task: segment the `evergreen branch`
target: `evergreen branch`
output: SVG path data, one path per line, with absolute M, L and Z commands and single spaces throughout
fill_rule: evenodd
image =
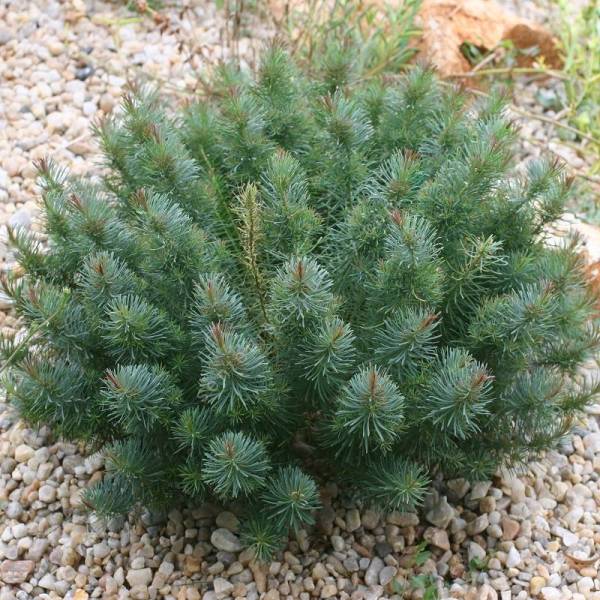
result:
M 241 192 L 238 197 L 238 206 L 236 211 L 240 220 L 239 230 L 243 253 L 243 260 L 251 276 L 256 294 L 264 320 L 268 323 L 266 308 L 266 293 L 264 279 L 258 264 L 259 248 L 263 235 L 262 226 L 262 209 L 258 197 L 258 188 L 253 184 L 248 184 Z
M 264 563 L 270 560 L 275 552 L 282 548 L 284 539 L 284 535 L 274 522 L 267 515 L 257 514 L 252 514 L 245 522 L 241 534 L 241 540 L 245 547 L 253 551 L 255 560 Z
M 267 507 L 269 515 L 277 527 L 284 531 L 290 530 L 297 531 L 304 526 L 314 524 L 314 518 L 313 513 L 320 505 L 318 490 L 313 480 L 296 467 L 286 467 L 279 470 L 277 474 L 268 482 L 267 487 L 263 495 L 263 500 Z
M 375 504 L 389 510 L 412 510 L 423 502 L 429 481 L 423 470 L 416 465 L 408 462 L 402 458 L 388 455 L 386 458 L 366 466 L 362 480 L 366 496 Z
M 393 381 L 375 366 L 364 367 L 353 376 L 336 400 L 332 425 L 328 436 L 339 454 L 357 450 L 365 456 L 378 450 L 388 451 L 396 440 L 404 422 L 404 398 Z
M 247 496 L 265 485 L 270 466 L 265 447 L 262 443 L 249 437 L 242 433 L 227 432 L 210 442 L 202 464 L 203 479 L 220 498 L 232 500 L 241 495 Z
M 218 413 L 233 419 L 240 419 L 264 400 L 272 385 L 272 379 L 267 359 L 257 345 L 251 342 L 243 335 L 227 330 L 220 322 L 210 326 L 206 334 L 206 349 L 203 354 L 204 372 L 200 382 L 199 395 Z

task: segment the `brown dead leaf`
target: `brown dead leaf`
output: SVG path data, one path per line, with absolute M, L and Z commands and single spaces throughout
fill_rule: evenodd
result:
M 516 48 L 524 50 L 536 47 L 539 51 L 538 56 L 543 56 L 546 64 L 553 67 L 560 66 L 560 59 L 555 41 L 551 34 L 539 25 L 515 16 L 491 0 L 424 0 L 420 10 L 417 24 L 422 28 L 422 34 L 417 43 L 420 57 L 435 66 L 442 76 L 456 75 L 470 71 L 472 66 L 461 52 L 461 46 L 465 43 L 470 43 L 485 51 L 493 50 L 504 40 L 511 40 Z M 522 54 L 518 59 L 519 66 L 530 66 L 537 57 Z
M 567 552 L 566 553 L 567 559 L 571 562 L 572 566 L 577 569 L 580 569 L 585 567 L 594 565 L 600 558 L 600 556 L 596 555 L 592 557 L 588 558 L 582 558 L 576 557 Z

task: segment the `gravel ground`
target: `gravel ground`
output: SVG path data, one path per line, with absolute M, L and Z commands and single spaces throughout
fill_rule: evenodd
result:
M 231 44 L 227 44 L 226 23 L 223 14 L 215 8 L 216 2 L 197 0 L 177 0 L 177 6 L 160 12 L 162 20 L 157 23 L 149 16 L 141 16 L 126 9 L 125 2 L 113 3 L 77 0 L 52 1 L 4 0 L 0 4 L 0 77 L 3 81 L 0 91 L 0 226 L 5 224 L 29 226 L 37 213 L 36 171 L 32 161 L 49 156 L 76 174 L 87 172 L 99 156 L 91 137 L 90 126 L 98 118 L 111 112 L 119 100 L 128 82 L 132 80 L 148 80 L 162 83 L 163 92 L 177 98 L 189 97 L 200 85 L 199 74 L 208 66 L 231 57 Z M 244 30 L 252 33 L 252 38 L 242 37 L 239 41 L 239 54 L 251 61 L 270 32 L 256 20 L 249 17 L 250 22 Z M 0 247 L 0 263 L 5 269 L 11 267 L 5 248 Z
M 81 506 L 80 494 L 84 487 L 102 476 L 102 459 L 97 456 L 83 458 L 74 445 L 54 442 L 45 430 L 32 432 L 17 421 L 8 408 L 0 413 L 0 470 L 4 498 L 4 521 L 0 529 L 0 600 L 58 599 L 83 600 L 89 598 L 207 600 L 238 598 L 274 600 L 292 598 L 350 598 L 357 600 L 412 597 L 399 592 L 417 575 L 430 575 L 443 597 L 477 600 L 542 598 L 546 600 L 600 600 L 596 547 L 600 542 L 600 483 L 600 432 L 596 420 L 600 405 L 593 405 L 587 422 L 562 447 L 520 477 L 502 472 L 495 479 L 470 485 L 462 480 L 438 482 L 421 515 L 393 513 L 382 515 L 339 495 L 333 483 L 322 488 L 323 506 L 313 531 L 300 531 L 271 565 L 257 565 L 248 551 L 241 551 L 236 514 L 211 505 L 162 515 L 145 512 L 129 519 L 97 520 Z M 421 539 L 427 543 L 428 553 L 422 552 Z M 422 589 L 411 596 L 422 598 Z
M 54 440 L 47 430 L 31 431 L 0 401 L 0 506 L 4 513 L 0 528 L 0 600 L 165 598 L 181 600 L 317 598 L 404 598 L 423 598 L 416 575 L 428 575 L 443 597 L 478 599 L 600 600 L 596 548 L 600 541 L 600 432 L 597 421 L 600 405 L 594 405 L 568 441 L 520 476 L 500 472 L 494 480 L 470 485 L 461 480 L 438 482 L 421 514 L 378 514 L 339 494 L 334 484 L 322 488 L 324 506 L 313 531 L 300 531 L 271 565 L 259 565 L 240 547 L 235 509 L 210 506 L 164 515 L 148 513 L 105 522 L 90 515 L 81 504 L 80 491 L 102 476 L 102 458 L 82 456 L 76 446 Z M 184 2 L 160 12 L 167 20 L 157 24 L 150 17 L 140 18 L 114 3 L 73 1 L 49 2 L 19 0 L 0 3 L 0 166 L 0 268 L 8 269 L 13 264 L 5 246 L 5 223 L 38 229 L 33 160 L 49 155 L 78 174 L 99 158 L 88 131 L 93 119 L 114 109 L 128 78 L 141 75 L 166 82 L 165 89 L 176 98 L 197 88 L 197 71 L 227 55 L 224 20 L 214 3 Z M 522 163 L 546 148 L 560 155 L 576 170 L 584 168 L 584 161 L 551 124 L 517 116 L 523 132 L 519 148 Z M 561 93 L 555 83 L 522 82 L 514 88 L 515 103 L 526 110 L 556 117 L 552 96 Z M 268 30 L 252 22 L 252 37 L 240 40 L 240 53 L 252 60 L 255 48 L 268 34 Z M 13 316 L 0 311 L 0 328 L 15 328 Z

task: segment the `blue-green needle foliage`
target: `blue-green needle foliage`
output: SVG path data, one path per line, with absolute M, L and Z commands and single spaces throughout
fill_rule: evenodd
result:
M 545 232 L 560 215 L 572 185 L 555 163 L 540 161 L 518 176 L 511 166 L 512 130 L 497 99 L 480 104 L 438 83 L 431 72 L 415 69 L 395 83 L 347 81 L 340 72 L 334 82 L 307 78 L 277 44 L 266 52 L 255 78 L 228 68 L 216 74 L 213 94 L 174 115 L 158 93 L 136 90 L 124 99 L 121 113 L 97 126 L 108 173 L 100 183 L 72 178 L 46 160 L 39 164 L 48 247 L 43 249 L 22 230 L 8 232 L 22 271 L 3 283 L 31 334 L 27 348 L 7 339 L 0 347 L 12 359 L 6 382 L 9 395 L 29 422 L 51 425 L 66 438 L 85 441 L 106 453 L 108 470 L 103 482 L 89 491 L 87 501 L 101 513 L 124 512 L 139 504 L 164 506 L 213 498 L 249 507 L 243 537 L 262 559 L 277 548 L 287 531 L 311 525 L 320 500 L 314 476 L 333 475 L 372 502 L 391 509 L 410 509 L 421 502 L 431 473 L 477 478 L 489 476 L 498 466 L 527 460 L 561 437 L 596 389 L 580 380 L 580 368 L 599 347 L 594 301 L 586 285 L 576 240 L 550 245 Z

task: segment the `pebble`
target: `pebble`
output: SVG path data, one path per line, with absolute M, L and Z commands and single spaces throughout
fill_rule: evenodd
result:
M 361 520 L 363 527 L 368 530 L 374 530 L 377 526 L 380 519 L 380 515 L 376 510 L 366 509 L 363 514 Z
M 368 585 L 376 585 L 379 581 L 379 575 L 384 567 L 384 561 L 378 557 L 374 557 L 371 561 L 367 570 L 365 574 L 365 583 Z
M 133 587 L 138 586 L 148 586 L 152 580 L 153 576 L 152 570 L 149 568 L 144 568 L 140 569 L 129 569 L 127 572 L 126 579 L 129 584 Z
M 557 527 L 556 532 L 561 538 L 564 545 L 568 548 L 576 545 L 579 541 L 578 536 L 566 529 L 561 527 Z
M 9 226 L 15 229 L 20 228 L 27 230 L 31 228 L 32 218 L 30 212 L 26 208 L 21 208 L 11 215 L 8 222 Z
M 360 514 L 358 510 L 354 508 L 347 511 L 345 519 L 346 523 L 346 531 L 351 532 L 355 531 L 361 527 L 361 518 Z
M 44 485 L 39 488 L 38 494 L 38 499 L 43 502 L 47 504 L 54 502 L 56 498 L 56 488 L 50 485 Z
M 234 589 L 234 585 L 225 579 L 223 578 L 216 578 L 213 583 L 214 591 L 218 599 L 223 598 L 229 595 L 232 590 Z
M 0 27 L 0 46 L 6 45 L 7 44 L 12 40 L 14 39 L 14 34 L 8 29 L 4 27 Z
M 340 536 L 334 535 L 335 536 L 331 536 L 331 541 L 333 549 L 338 552 L 342 552 L 345 548 L 345 543 L 344 539 Z
M 538 595 L 542 589 L 546 584 L 546 578 L 538 576 L 533 576 L 530 581 L 529 588 L 530 595 L 534 597 Z
M 211 544 L 219 550 L 222 550 L 226 552 L 238 552 L 243 549 L 239 538 L 233 533 L 227 529 L 222 528 L 218 528 L 211 534 Z
M 27 581 L 34 568 L 35 564 L 32 560 L 4 560 L 0 565 L 0 579 L 7 584 L 19 584 Z
M 486 551 L 478 543 L 471 541 L 468 546 L 468 559 L 469 563 L 472 561 L 483 561 L 486 556 Z
M 395 566 L 386 566 L 380 571 L 379 576 L 379 584 L 385 587 L 389 584 L 397 574 L 398 570 Z
M 445 496 L 441 496 L 434 504 L 431 510 L 427 513 L 426 518 L 430 523 L 441 529 L 446 529 L 454 516 L 454 509 L 449 504 Z
M 238 517 L 233 513 L 228 511 L 223 511 L 218 514 L 216 518 L 216 523 L 218 527 L 226 529 L 232 532 L 237 532 L 239 529 L 239 525 L 240 525 Z
M 514 546 L 509 550 L 505 565 L 509 568 L 517 567 L 521 562 L 521 556 L 518 550 Z
M 27 462 L 31 458 L 32 458 L 35 452 L 34 449 L 29 446 L 24 444 L 19 444 L 15 449 L 14 454 L 15 460 L 19 463 L 23 463 Z
M 518 534 L 520 529 L 519 523 L 515 520 L 506 516 L 501 519 L 502 529 L 502 539 L 507 541 L 514 540 Z
M 481 533 L 488 527 L 489 523 L 489 518 L 487 514 L 482 514 L 475 518 L 474 520 L 467 524 L 467 533 L 473 536 Z
M 559 589 L 552 587 L 546 587 L 541 588 L 541 597 L 545 600 L 564 600 L 561 592 Z
M 448 534 L 445 530 L 436 528 L 428 528 L 424 533 L 424 539 L 434 546 L 441 549 L 446 551 L 450 549 L 450 543 L 449 539 Z
M 474 483 L 471 489 L 470 496 L 470 500 L 479 500 L 484 498 L 487 494 L 491 486 L 491 482 L 487 481 L 480 481 Z

